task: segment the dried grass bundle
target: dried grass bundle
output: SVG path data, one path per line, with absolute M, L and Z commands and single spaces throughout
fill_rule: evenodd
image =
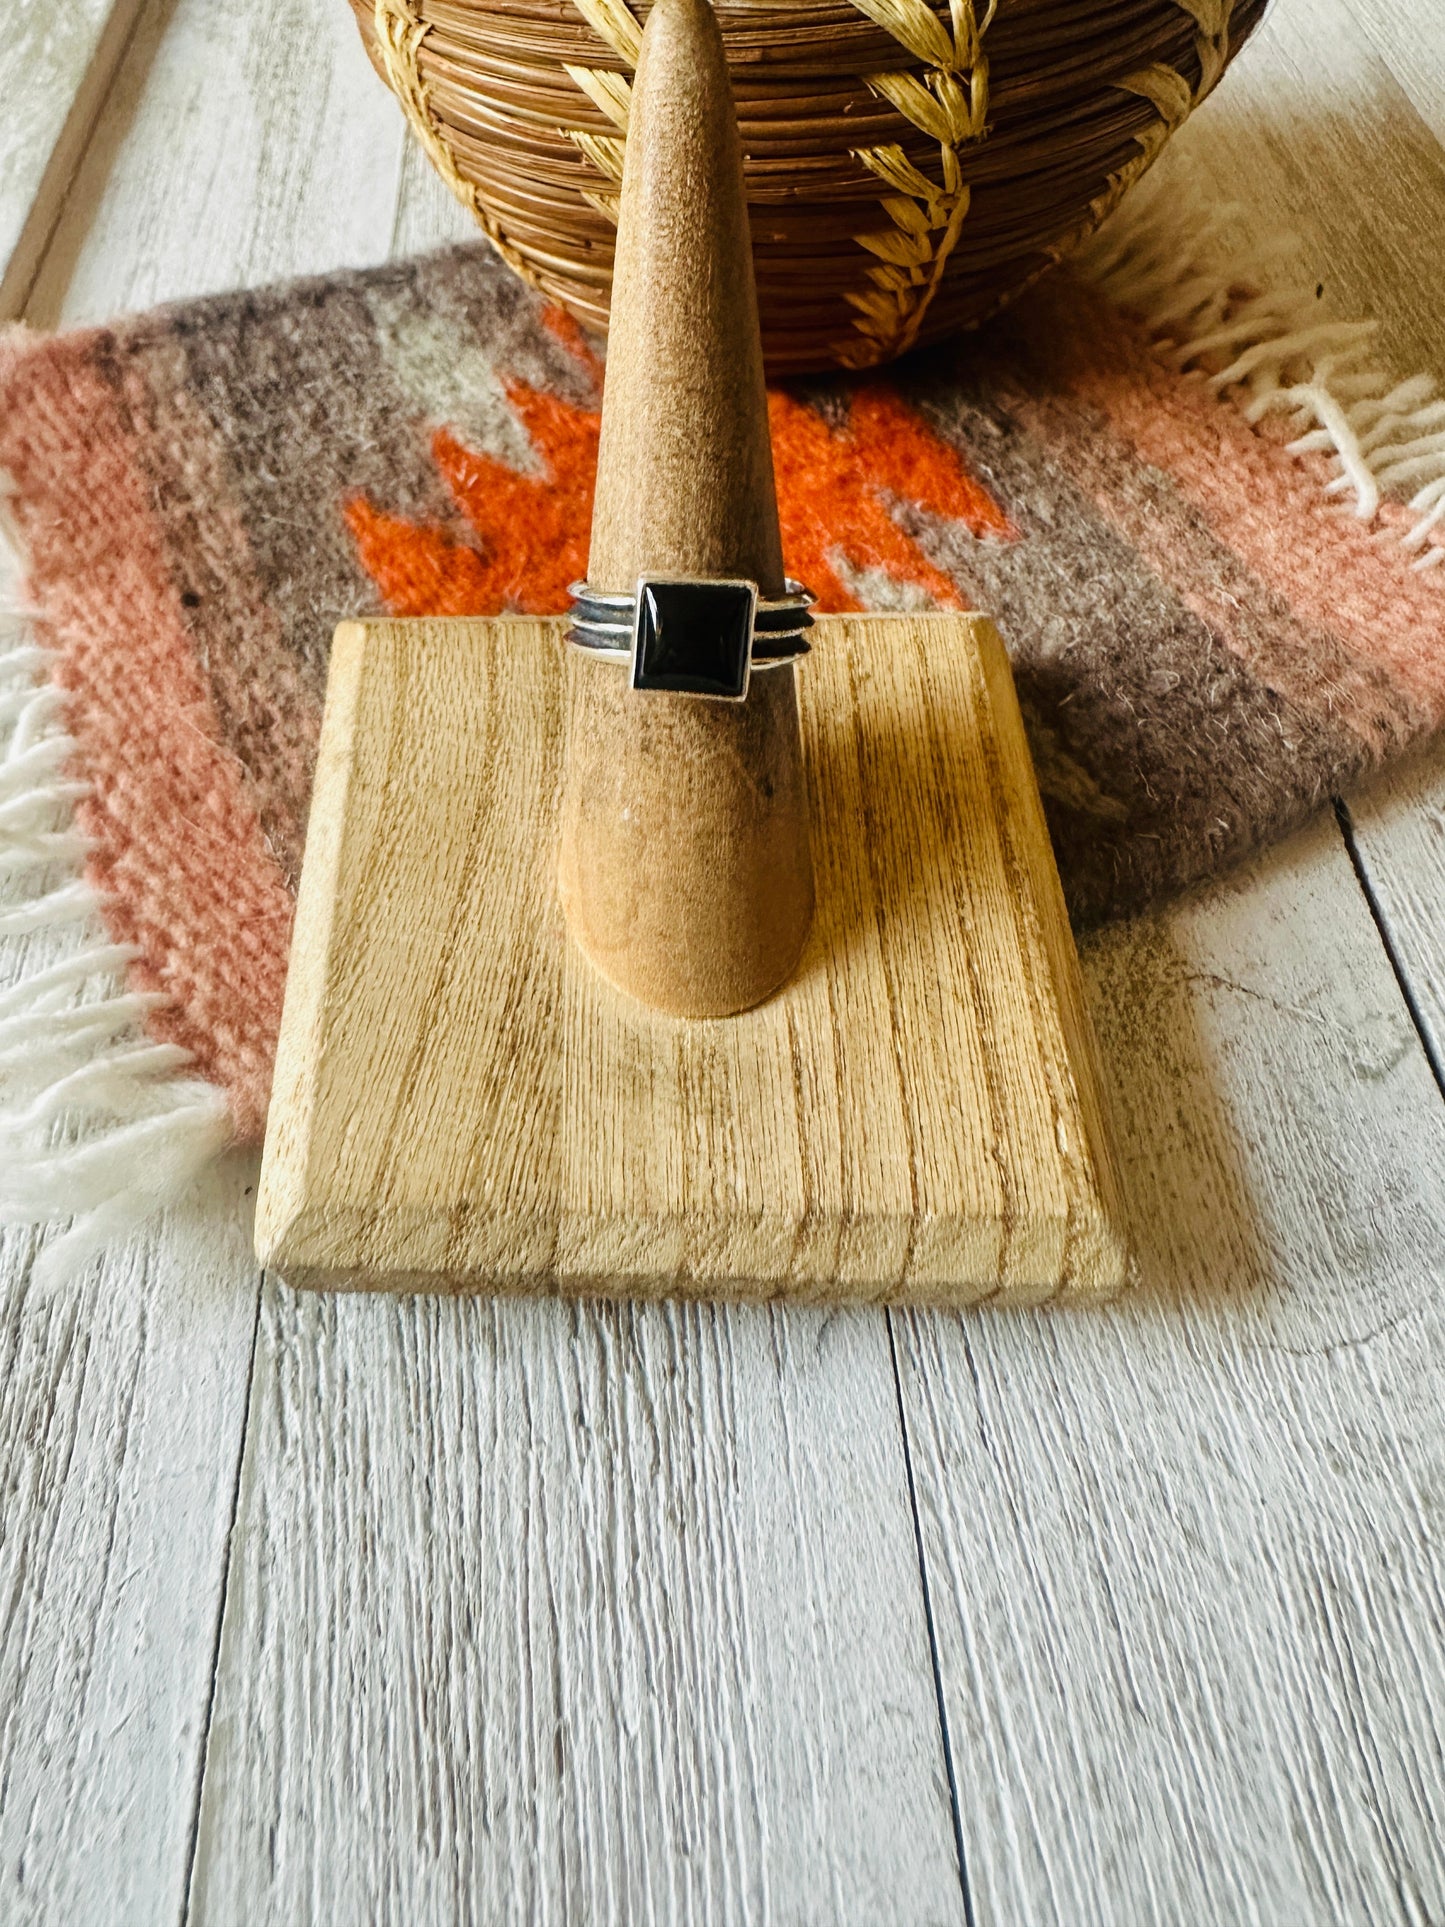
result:
M 766 357 L 772 374 L 873 365 L 982 320 L 1093 230 L 1211 88 L 1264 11 L 1262 0 L 826 0 L 717 0 L 741 126 Z M 515 270 L 589 324 L 605 327 L 630 86 L 649 0 L 362 0 L 351 0 L 373 61 L 396 94 L 437 168 Z

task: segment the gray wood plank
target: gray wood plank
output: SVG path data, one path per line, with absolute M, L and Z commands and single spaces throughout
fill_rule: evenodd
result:
M 1392 954 L 1406 983 L 1420 1029 L 1427 1042 L 1439 1080 L 1445 1084 L 1445 832 L 1445 755 L 1438 746 L 1432 746 L 1386 777 L 1349 795 L 1346 800 L 1351 841 Z
M 1233 207 L 1245 231 L 1295 230 L 1301 273 L 1323 286 L 1322 307 L 1345 319 L 1376 318 L 1382 359 L 1407 374 L 1438 364 L 1445 297 L 1445 250 L 1438 245 L 1440 196 L 1445 186 L 1445 162 L 1436 134 L 1386 60 L 1370 25 L 1379 5 L 1356 6 L 1349 0 L 1278 0 L 1265 23 L 1209 101 L 1178 136 L 1178 151 L 1213 184 L 1219 202 Z M 1413 13 L 1419 38 L 1440 41 L 1435 0 L 1389 0 L 1396 19 Z M 1414 98 L 1434 91 L 1428 83 L 1415 83 Z
M 247 1248 L 245 1194 L 255 1177 L 249 1161 L 233 1160 L 188 1207 L 69 1286 L 42 1297 L 30 1283 L 31 1234 L 7 1233 L 0 1243 L 0 1766 L 0 1916 L 9 1924 L 178 1919 L 184 1901 L 218 1626 L 220 1590 L 235 1494 L 259 1278 Z
M 405 132 L 401 116 L 367 61 L 351 15 L 341 0 L 176 0 L 157 45 L 141 36 L 120 68 L 32 289 L 25 317 L 38 326 L 99 320 L 119 310 L 299 274 L 379 262 L 390 250 Z
M 393 236 L 393 253 L 400 257 L 463 241 L 476 241 L 479 231 L 472 217 L 440 179 L 416 141 L 408 141 L 402 157 L 396 219 Z
M 899 1329 L 905 1404 L 977 1922 L 1421 1922 L 1445 1911 L 1445 1647 L 1438 1495 L 1445 1485 L 1440 1326 L 1445 1245 L 1445 1123 L 1429 1066 L 1335 832 L 1326 820 L 1231 884 L 1091 944 L 1085 960 L 1119 1116 L 1145 1287 L 1136 1301 L 1104 1316 L 910 1321 Z M 1260 41 L 1181 139 L 1253 232 L 1294 224 L 1338 314 L 1382 313 L 1384 351 L 1403 372 L 1437 355 L 1442 265 L 1419 235 L 1438 229 L 1439 157 L 1430 134 L 1350 11 L 1329 0 L 1280 0 Z M 1440 831 L 1402 807 L 1413 836 Z
M 187 1208 L 94 1265 L 83 1279 L 42 1299 L 31 1282 L 32 1238 L 12 1233 L 0 1248 L 0 1770 L 0 1918 L 10 1922 L 179 1920 L 185 1906 L 260 1289 L 248 1232 L 254 1159 L 232 1160 Z M 144 10 L 35 283 L 30 319 L 79 319 L 194 290 L 387 253 L 402 133 L 387 97 L 356 50 L 354 26 L 335 0 L 224 5 L 185 0 Z M 9 944 L 0 960 L 0 983 L 57 951 Z M 32 7 L 21 12 L 59 32 L 59 13 L 98 10 Z M 20 71 L 36 92 L 52 83 L 39 63 Z
M 1445 1242 L 1445 1112 L 1331 825 L 1321 824 L 1234 883 L 1171 915 L 1144 919 L 1089 945 L 1086 965 L 1120 1127 L 1143 1283 L 1137 1300 L 1099 1316 L 906 1320 L 899 1328 L 904 1396 L 976 1922 L 1157 1923 L 1210 1919 L 1285 1923 L 1424 1922 L 1445 1910 L 1445 1625 L 1439 1495 L 1445 1488 L 1441 1271 Z
M 41 1287 L 34 1261 L 42 1242 L 32 1230 L 0 1231 L 0 1779 L 0 1917 L 8 1923 L 176 1918 L 184 1901 L 219 1622 L 220 1594 L 237 1483 L 260 1280 L 245 1231 L 255 1160 L 230 1158 L 208 1178 L 204 1194 L 64 1284 Z M 0 992 L 62 962 L 93 957 L 103 938 L 96 920 L 0 940 Z M 48 731 L 12 657 L 18 624 L 0 622 L 5 750 L 16 727 L 35 745 Z M 11 1099 L 18 1012 L 6 1002 L 4 1083 Z M 0 869 L 0 909 L 21 899 L 26 872 Z M 37 804 L 21 831 L 48 826 Z M 63 805 L 54 805 L 49 827 L 64 827 Z
M 1354 10 L 1354 24 L 1364 32 L 1386 68 L 1440 144 L 1445 148 L 1445 40 L 1439 30 L 1439 21 L 1428 0 L 1371 0 L 1371 5 Z
M 962 1910 L 886 1332 L 880 1315 L 472 1301 L 306 1299 L 268 1286 L 202 1810 L 192 1920 L 304 1917 L 321 1894 L 336 1922 L 837 1920 L 912 1923 L 961 1920 Z
M 177 1918 L 185 1899 L 260 1286 L 246 1231 L 255 1160 L 231 1158 L 209 1175 L 201 1195 L 64 1284 L 41 1288 L 34 1261 L 41 1242 L 32 1231 L 0 1233 L 0 1753 L 0 1915 L 7 1923 Z M 103 938 L 97 921 L 0 941 L 0 990 L 70 959 L 92 959 Z M 13 658 L 0 681 L 9 729 L 39 722 Z M 0 878 L 0 906 L 20 900 L 26 877 L 7 868 Z M 7 1098 L 17 1039 L 7 1010 Z M 0 652 L 18 641 L 16 622 L 0 623 Z M 19 694 L 32 714 L 16 717 L 11 698 Z
M 963 1909 L 886 1330 L 880 1317 L 297 1299 L 277 1285 L 266 1294 L 195 1867 L 194 1920 L 305 1916 L 321 1894 L 336 1921 L 850 1919 L 909 1922 L 960 1920 Z M 392 238 L 398 252 L 475 236 L 473 225 L 412 148 L 406 150 Z
M 1423 368 L 1445 386 L 1445 251 L 1438 243 L 1445 226 L 1445 46 L 1429 7 L 1416 0 L 1377 0 L 1377 4 L 1330 20 L 1332 35 L 1344 35 L 1355 49 L 1350 66 L 1361 144 L 1350 154 L 1313 156 L 1309 195 L 1288 186 L 1287 217 L 1310 231 L 1327 210 L 1344 209 L 1353 235 L 1351 272 L 1361 298 L 1408 317 L 1408 339 L 1389 341 L 1398 374 Z M 1445 857 L 1445 754 L 1436 746 L 1347 797 L 1357 858 L 1440 1073 L 1445 1073 Z M 1296 67 L 1308 62 L 1313 21 L 1297 7 L 1276 16 L 1277 31 Z M 1399 146 L 1402 96 L 1437 144 L 1425 152 L 1418 129 L 1411 129 L 1402 180 Z M 1445 583 L 1442 579 L 1442 635 L 1445 630 Z M 1424 150 L 1423 166 L 1410 158 Z
M 43 0 L 0 0 L 0 41 L 6 53 L 0 68 L 0 322 L 21 313 L 38 265 L 51 236 L 74 171 L 144 5 L 144 0 L 69 0 L 62 6 L 43 4 Z

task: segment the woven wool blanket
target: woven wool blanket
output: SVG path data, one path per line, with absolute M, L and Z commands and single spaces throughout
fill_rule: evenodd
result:
M 13 885 L 0 933 L 75 932 L 0 996 L 0 1205 L 9 1217 L 80 1219 L 63 1248 L 73 1257 L 172 1195 L 224 1144 L 257 1140 L 265 1118 L 331 635 L 348 615 L 560 611 L 585 567 L 601 376 L 598 350 L 478 245 L 376 270 L 194 302 L 62 337 L 10 333 L 0 345 L 0 459 L 24 590 L 0 667 L 0 838 Z M 977 606 L 993 614 L 1009 645 L 1069 904 L 1079 924 L 1122 914 L 1227 866 L 1441 723 L 1445 706 L 1445 460 L 1429 383 L 1390 384 L 1369 370 L 1362 331 L 1319 321 L 1311 290 L 1280 294 L 1179 248 L 1180 221 L 1157 199 L 1097 241 L 1082 269 L 1053 274 L 983 332 L 886 372 L 774 392 L 771 415 L 787 563 L 829 610 Z

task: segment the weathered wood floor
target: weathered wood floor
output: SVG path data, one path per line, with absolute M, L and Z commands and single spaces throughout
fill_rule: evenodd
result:
M 1202 898 L 1094 941 L 1085 956 L 1149 1284 L 1109 1314 L 943 1317 L 297 1298 L 258 1276 L 247 1255 L 251 1164 L 235 1159 L 196 1204 L 73 1289 L 45 1298 L 30 1283 L 31 1238 L 7 1236 L 0 1285 L 0 1911 L 5 1923 L 654 1921 L 1407 1924 L 1445 1921 L 1445 753 L 1433 754 Z M 419 247 L 463 231 L 366 65 L 342 0 L 0 0 L 0 299 L 41 326 Z M 1249 224 L 1292 223 L 1335 311 L 1382 316 L 1389 358 L 1445 377 L 1445 53 L 1436 0 L 1280 0 L 1258 42 L 1184 136 Z

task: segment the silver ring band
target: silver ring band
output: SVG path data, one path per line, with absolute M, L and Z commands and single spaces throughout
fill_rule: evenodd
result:
M 728 700 L 744 699 L 752 671 L 784 666 L 807 653 L 813 594 L 801 583 L 788 577 L 783 596 L 762 598 L 752 580 L 658 575 L 640 577 L 636 592 L 594 591 L 585 581 L 570 585 L 574 603 L 567 642 L 595 659 L 629 666 L 634 690 L 662 690 Z
M 587 601 L 623 610 L 635 608 L 638 592 L 610 592 L 594 590 L 584 580 L 569 584 L 568 593 L 575 601 Z M 787 577 L 784 596 L 773 598 L 757 597 L 758 611 L 810 606 L 817 600 L 812 591 L 796 579 Z M 707 585 L 713 578 L 659 575 L 642 577 L 643 581 Z M 741 579 L 725 578 L 728 583 Z

